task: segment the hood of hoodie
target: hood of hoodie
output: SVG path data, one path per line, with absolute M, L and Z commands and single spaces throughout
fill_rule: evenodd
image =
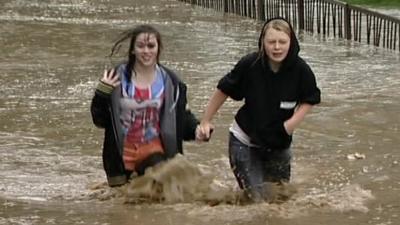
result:
M 300 48 L 299 43 L 293 28 L 289 21 L 282 17 L 275 17 L 270 19 L 269 19 L 264 23 L 259 36 L 258 47 L 258 51 L 260 55 L 263 51 L 264 52 L 264 57 L 262 57 L 263 64 L 265 65 L 266 62 L 268 62 L 268 57 L 265 53 L 266 52 L 262 49 L 263 33 L 265 28 L 267 24 L 273 20 L 277 20 L 278 19 L 287 22 L 290 28 L 290 46 L 286 58 L 284 59 L 280 68 L 280 71 L 284 71 L 290 65 L 291 65 L 296 62 L 297 59 L 300 51 Z

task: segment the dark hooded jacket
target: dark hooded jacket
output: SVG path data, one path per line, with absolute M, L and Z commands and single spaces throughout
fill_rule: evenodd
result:
M 262 34 L 259 39 L 259 52 L 254 52 L 243 57 L 228 74 L 223 77 L 219 82 L 217 88 L 235 100 L 244 100 L 244 104 L 238 111 L 235 117 L 236 122 L 240 127 L 250 138 L 251 143 L 263 148 L 272 149 L 284 149 L 289 148 L 292 141 L 292 135 L 287 134 L 283 124 L 287 120 L 293 115 L 296 107 L 302 103 L 307 103 L 312 105 L 320 103 L 320 91 L 316 84 L 315 76 L 311 69 L 308 65 L 298 54 L 300 50 L 298 41 L 292 28 L 291 29 L 291 41 L 287 57 L 284 60 L 277 73 L 272 71 L 269 65 L 267 56 L 260 57 L 260 53 Z M 263 29 L 270 20 L 269 19 L 264 25 Z
M 127 183 L 127 178 L 122 157 L 124 135 L 121 126 L 119 101 L 121 97 L 121 86 L 114 88 L 107 84 L 100 82 L 96 89 L 91 105 L 91 113 L 94 124 L 98 127 L 105 129 L 103 147 L 103 166 L 107 176 L 109 186 L 117 186 Z M 187 109 L 186 86 L 178 77 L 175 73 L 164 66 L 160 65 L 164 77 L 165 93 L 164 103 L 160 111 L 160 134 L 166 158 L 171 158 L 179 153 L 183 153 L 182 140 L 195 140 L 195 131 L 198 121 L 192 113 Z M 118 75 L 122 76 L 126 75 L 126 65 L 122 64 L 117 67 Z

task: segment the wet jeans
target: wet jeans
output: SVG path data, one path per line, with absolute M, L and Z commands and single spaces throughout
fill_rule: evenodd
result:
M 265 199 L 268 192 L 266 183 L 273 182 L 275 183 L 288 182 L 290 178 L 290 170 L 291 152 L 290 148 L 282 150 L 265 149 L 261 148 L 250 147 L 240 142 L 231 132 L 229 139 L 229 155 L 231 167 L 240 187 L 245 190 L 247 197 L 254 201 L 259 201 Z

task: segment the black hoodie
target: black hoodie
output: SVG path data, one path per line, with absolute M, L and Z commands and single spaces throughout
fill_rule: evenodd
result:
M 260 34 L 259 43 L 259 52 L 254 52 L 243 57 L 228 74 L 223 77 L 219 82 L 217 88 L 235 100 L 244 100 L 244 105 L 240 108 L 235 117 L 236 122 L 240 127 L 250 138 L 252 143 L 263 148 L 274 149 L 285 149 L 291 146 L 292 136 L 287 134 L 283 124 L 287 120 L 292 116 L 296 107 L 301 103 L 316 104 L 320 103 L 320 91 L 316 83 L 315 76 L 311 69 L 308 65 L 298 54 L 300 50 L 298 41 L 291 26 L 291 41 L 287 57 L 284 60 L 277 73 L 273 72 L 269 65 L 267 56 L 259 57 L 261 45 L 262 33 Z M 271 19 L 265 22 L 263 29 Z

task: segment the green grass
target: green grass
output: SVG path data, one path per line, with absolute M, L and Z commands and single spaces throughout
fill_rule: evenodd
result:
M 388 7 L 392 7 L 400 9 L 400 0 L 339 0 L 345 2 L 346 2 L 350 4 L 361 5 L 377 6 Z

